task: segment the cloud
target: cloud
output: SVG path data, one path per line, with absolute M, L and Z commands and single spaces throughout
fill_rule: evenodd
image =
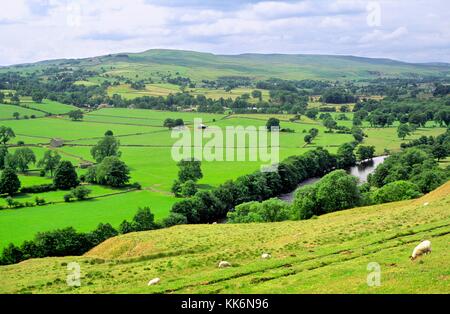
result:
M 2 38 L 0 49 L 0 65 L 29 62 L 52 58 L 75 58 L 122 52 L 137 52 L 153 48 L 161 48 L 195 50 L 224 54 L 253 52 L 270 53 L 301 53 L 346 54 L 377 57 L 389 57 L 407 61 L 450 61 L 450 20 L 446 12 L 450 12 L 450 2 L 435 0 L 417 0 L 413 2 L 406 0 L 377 0 L 381 8 L 381 25 L 373 27 L 367 24 L 367 0 L 333 0 L 325 1 L 303 0 L 231 0 L 225 1 L 195 0 L 17 0 L 5 2 L 0 13 L 0 31 Z
M 29 8 L 24 0 L 16 0 L 14 1 L 6 1 L 1 4 L 0 17 L 0 23 L 10 23 L 21 22 L 25 21 L 30 14 Z
M 408 30 L 406 27 L 402 26 L 403 27 L 398 27 L 398 28 L 391 32 L 386 32 L 376 29 L 370 33 L 363 35 L 359 41 L 361 43 L 373 43 L 381 41 L 390 41 L 401 38 L 406 35 L 408 34 Z

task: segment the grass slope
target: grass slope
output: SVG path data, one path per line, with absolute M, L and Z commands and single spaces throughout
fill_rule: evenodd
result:
M 213 225 L 185 225 L 154 231 L 134 233 L 111 238 L 81 257 L 62 257 L 29 260 L 16 265 L 0 267 L 0 292 L 5 293 L 341 293 L 450 293 L 450 252 L 447 247 L 450 240 L 450 181 L 434 191 L 419 199 L 368 207 L 358 208 L 332 213 L 307 221 L 255 224 Z M 66 286 L 67 264 L 75 261 L 81 264 L 81 288 Z M 416 244 L 425 239 L 432 240 L 433 253 L 413 262 L 408 258 Z M 381 266 L 381 286 L 369 287 L 367 283 L 367 265 L 373 261 Z M 232 262 L 233 268 L 217 269 L 217 263 L 221 260 Z M 146 282 L 155 277 L 161 277 L 161 284 L 148 287 Z M 272 260 L 262 260 L 259 256 L 264 252 L 271 252 Z

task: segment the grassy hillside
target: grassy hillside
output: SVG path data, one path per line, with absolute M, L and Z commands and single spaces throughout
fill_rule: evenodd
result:
M 109 76 L 120 75 L 129 78 L 135 79 L 137 74 L 140 78 L 157 78 L 162 74 L 169 73 L 189 77 L 195 80 L 210 79 L 215 79 L 221 76 L 248 76 L 254 78 L 264 78 L 277 77 L 287 79 L 325 79 L 329 80 L 344 79 L 357 79 L 399 76 L 436 75 L 447 75 L 450 71 L 450 67 L 446 65 L 412 64 L 386 59 L 377 59 L 347 56 L 311 55 L 261 54 L 219 55 L 188 51 L 155 49 L 139 53 L 126 53 L 75 60 L 62 60 L 48 61 L 32 64 L 1 68 L 0 72 L 5 72 L 11 70 L 18 70 L 29 72 L 38 69 L 44 69 L 54 65 L 74 67 L 78 67 L 89 70 L 105 70 Z
M 29 260 L 16 265 L 0 267 L 0 293 L 221 293 L 429 293 L 450 293 L 449 245 L 450 239 L 450 181 L 443 186 L 419 199 L 368 207 L 358 208 L 337 212 L 306 221 L 258 224 L 214 225 L 188 225 L 147 232 L 133 233 L 109 239 L 82 257 L 66 257 Z M 81 264 L 81 288 L 66 286 L 67 264 L 75 261 Z M 425 239 L 432 240 L 433 253 L 413 262 L 408 258 L 416 244 Z M 381 286 L 371 287 L 367 286 L 368 265 L 373 261 L 381 266 Z M 217 263 L 222 260 L 228 260 L 234 267 L 226 269 L 217 269 Z M 155 277 L 161 277 L 160 285 L 148 287 L 146 282 Z M 271 252 L 272 259 L 262 261 L 260 257 L 263 252 Z

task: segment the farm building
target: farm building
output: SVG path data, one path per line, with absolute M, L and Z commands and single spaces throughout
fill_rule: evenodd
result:
M 62 147 L 64 144 L 64 140 L 59 138 L 53 138 L 50 142 L 51 147 L 57 148 L 58 147 Z
M 79 168 L 84 169 L 86 169 L 94 165 L 92 162 L 86 161 L 81 162 L 79 164 Z

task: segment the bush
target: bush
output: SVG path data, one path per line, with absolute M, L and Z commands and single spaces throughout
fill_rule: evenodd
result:
M 72 188 L 71 194 L 73 197 L 79 200 L 85 200 L 89 195 L 92 191 L 89 189 L 83 186 L 80 186 L 73 189 Z
M 45 199 L 41 198 L 40 198 L 36 196 L 35 199 L 35 203 L 37 206 L 41 206 L 46 204 L 46 203 Z
M 372 197 L 374 203 L 379 204 L 388 202 L 392 202 L 411 199 L 416 198 L 422 195 L 420 192 L 418 186 L 410 182 L 401 180 L 400 181 L 396 181 L 388 184 L 378 189 L 373 192 Z
M 278 199 L 274 198 L 275 199 L 270 199 L 260 203 L 258 202 L 250 202 L 241 204 L 237 206 L 234 211 L 228 213 L 227 217 L 228 217 L 230 223 L 238 223 L 261 222 L 274 222 L 287 220 L 291 218 L 291 206 L 287 203 Z
M 181 191 L 182 185 L 182 184 L 179 180 L 175 180 L 172 185 L 171 190 L 171 191 L 175 196 L 176 197 L 181 197 L 182 195 Z
M 65 202 L 70 202 L 72 200 L 73 196 L 73 195 L 69 193 L 70 194 L 65 194 L 63 197 Z
M 420 173 L 412 177 L 411 180 L 413 182 L 418 186 L 419 190 L 423 193 L 428 193 L 439 187 L 441 185 L 446 182 L 449 177 L 450 173 L 449 172 L 439 168 L 436 168 L 428 170 L 423 169 Z
M 91 246 L 96 246 L 109 238 L 113 237 L 118 235 L 118 231 L 113 228 L 109 223 L 105 224 L 100 223 L 97 228 L 92 232 L 87 234 L 87 237 L 89 241 Z
M 126 220 L 125 220 L 120 224 L 119 228 L 119 232 L 122 234 L 124 234 L 129 233 L 134 231 L 133 228 L 132 224 Z
M 55 185 L 51 184 L 40 184 L 42 185 L 37 185 L 25 187 L 22 187 L 20 190 L 21 193 L 33 193 L 31 194 L 38 193 L 42 193 L 52 191 L 56 191 L 57 189 Z
M 170 213 L 170 214 L 168 217 L 164 218 L 162 223 L 163 227 L 169 227 L 177 225 L 186 224 L 188 223 L 186 216 L 176 213 Z
M 139 182 L 135 182 L 131 184 L 130 187 L 138 190 L 141 190 L 142 188 L 141 184 Z
M 315 215 L 319 215 L 339 210 L 355 207 L 361 204 L 361 195 L 357 185 L 358 179 L 348 174 L 343 170 L 336 170 L 324 176 L 320 181 L 313 185 L 306 186 L 299 189 L 296 194 L 294 202 L 294 208 L 295 214 L 298 219 L 307 219 Z
M 154 222 L 154 216 L 151 212 L 149 207 L 145 207 L 143 208 L 139 208 L 136 214 L 133 218 L 132 222 L 133 230 L 136 231 L 140 231 L 151 230 L 156 228 L 156 226 Z
M 151 230 L 155 229 L 158 227 L 154 220 L 154 216 L 151 212 L 149 207 L 145 207 L 143 208 L 139 208 L 133 219 L 131 223 L 126 220 L 122 222 L 118 230 L 123 234 L 131 232 Z
M 196 184 L 193 180 L 189 180 L 187 181 L 181 185 L 181 190 L 180 192 L 183 197 L 190 197 L 195 195 L 198 189 Z

